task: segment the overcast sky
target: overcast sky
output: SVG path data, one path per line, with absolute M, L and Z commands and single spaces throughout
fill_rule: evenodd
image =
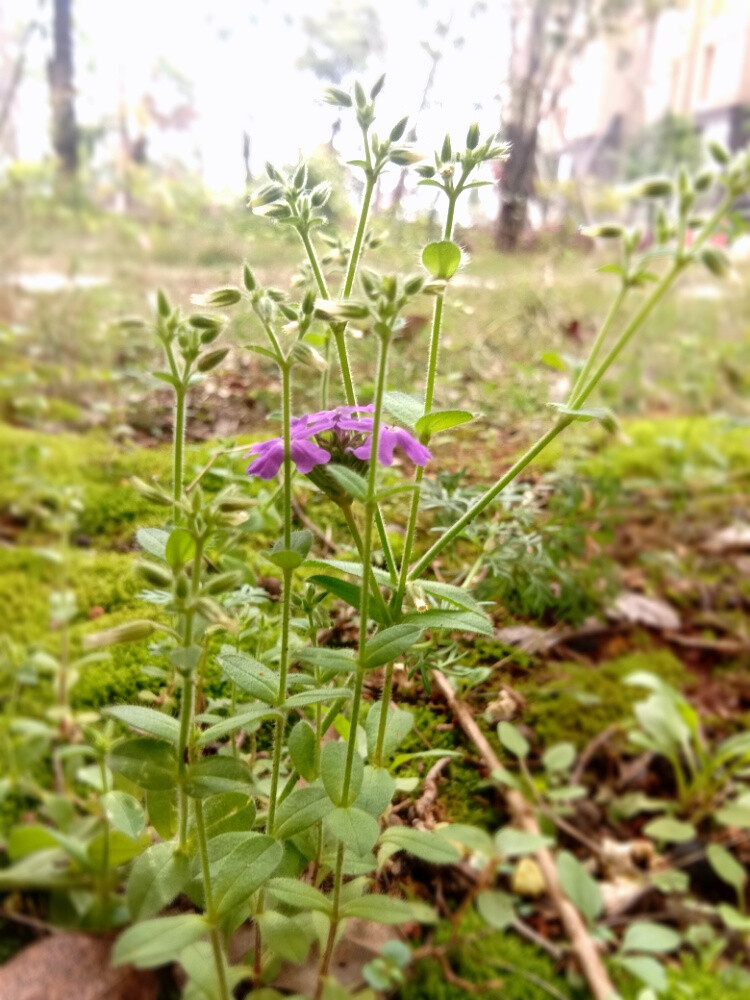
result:
M 132 111 L 143 94 L 150 92 L 168 108 L 171 94 L 154 80 L 157 68 L 162 60 L 190 80 L 195 100 L 196 120 L 188 135 L 152 136 L 151 152 L 155 159 L 174 153 L 200 161 L 206 182 L 216 191 L 241 190 L 244 179 L 241 154 L 243 129 L 252 135 L 252 158 L 256 172 L 266 158 L 287 163 L 328 139 L 335 111 L 320 101 L 323 84 L 310 72 L 295 66 L 307 43 L 299 24 L 302 15 L 315 12 L 324 2 L 257 0 L 74 0 L 76 25 L 78 106 L 82 124 L 114 123 L 121 98 Z M 499 119 L 498 93 L 502 83 L 505 47 L 501 1 L 489 0 L 484 11 L 470 17 L 471 0 L 380 0 L 376 3 L 387 44 L 384 56 L 373 61 L 364 78 L 369 84 L 384 70 L 388 81 L 379 101 L 379 124 L 384 132 L 401 116 L 417 112 L 430 63 L 421 43 L 434 37 L 435 22 L 453 15 L 450 36 L 436 75 L 430 106 L 420 121 L 419 146 L 430 152 L 448 129 L 462 143 L 467 125 L 477 119 L 485 133 L 497 128 Z M 45 71 L 50 39 L 38 36 L 31 51 L 16 120 L 20 156 L 35 160 L 47 150 L 48 102 Z M 5 35 L 13 38 L 35 9 L 30 0 L 3 0 Z M 344 155 L 355 155 L 356 132 L 343 129 L 337 144 Z M 42 17 L 49 18 L 49 1 L 42 6 Z M 460 48 L 451 43 L 458 35 L 464 39 Z

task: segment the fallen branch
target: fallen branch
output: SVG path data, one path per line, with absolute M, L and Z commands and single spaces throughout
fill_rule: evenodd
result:
M 595 1000 L 612 1000 L 618 995 L 610 979 L 597 949 L 578 911 L 564 894 L 559 881 L 554 857 L 548 849 L 542 848 L 535 855 L 545 880 L 548 894 L 556 910 L 567 935 L 573 952 Z M 432 679 L 466 736 L 473 742 L 491 773 L 503 770 L 503 766 L 497 755 L 477 724 L 468 706 L 457 697 L 446 677 L 439 671 L 432 671 Z M 514 824 L 528 833 L 539 834 L 539 827 L 533 810 L 517 790 L 504 788 L 503 793 Z

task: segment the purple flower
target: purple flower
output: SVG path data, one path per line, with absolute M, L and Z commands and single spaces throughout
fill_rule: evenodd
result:
M 424 466 L 432 456 L 428 449 L 404 429 L 398 426 L 381 426 L 378 444 L 378 459 L 381 464 L 388 466 L 392 465 L 394 457 L 394 448 L 399 447 L 416 465 Z M 355 456 L 364 460 L 370 460 L 372 448 L 370 440 L 352 451 Z
M 349 455 L 366 462 L 370 459 L 372 447 L 371 442 L 374 420 L 370 415 L 375 407 L 371 404 L 364 406 L 345 406 L 304 415 L 291 420 L 291 458 L 300 473 L 308 475 L 315 467 L 329 463 L 332 459 L 346 463 Z M 378 459 L 382 464 L 390 466 L 393 462 L 395 448 L 399 447 L 416 465 L 424 465 L 432 456 L 428 449 L 402 428 L 384 425 L 380 432 Z M 257 454 L 256 458 L 247 469 L 248 473 L 268 480 L 277 475 L 284 458 L 284 438 L 278 437 L 252 446 L 248 454 Z

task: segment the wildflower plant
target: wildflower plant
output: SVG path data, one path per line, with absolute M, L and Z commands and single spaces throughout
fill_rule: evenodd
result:
M 228 1000 L 237 984 L 246 980 L 265 998 L 280 996 L 270 987 L 282 962 L 317 962 L 314 997 L 332 1000 L 349 994 L 332 978 L 332 959 L 350 918 L 393 924 L 436 921 L 429 903 L 378 891 L 377 874 L 395 852 L 405 851 L 434 864 L 458 861 L 462 842 L 450 832 L 389 827 L 387 819 L 398 784 L 388 764 L 413 723 L 409 712 L 392 704 L 396 661 L 421 674 L 442 662 L 437 637 L 466 633 L 491 634 L 492 621 L 468 588 L 432 578 L 429 568 L 555 438 L 576 421 L 611 422 L 611 414 L 590 404 L 594 391 L 683 271 L 698 261 L 717 274 L 727 269 L 724 254 L 709 243 L 737 196 L 750 187 L 750 157 L 713 148 L 714 167 L 696 176 L 643 184 L 638 195 L 658 202 L 657 246 L 641 251 L 642 233 L 611 224 L 591 232 L 619 246 L 621 262 L 606 268 L 620 288 L 565 404 L 557 405 L 550 427 L 496 482 L 464 508 L 428 546 L 419 531 L 422 483 L 431 470 L 434 440 L 474 419 L 468 410 L 436 408 L 445 299 L 464 257 L 453 237 L 456 206 L 463 193 L 482 184 L 478 168 L 505 155 L 505 147 L 472 124 L 461 149 L 448 138 L 430 163 L 405 143 L 406 118 L 381 135 L 373 130 L 380 79 L 368 94 L 358 83 L 350 93 L 333 87 L 326 99 L 355 116 L 362 138 L 362 156 L 350 165 L 363 176 L 362 205 L 353 238 L 318 234 L 331 188 L 324 182 L 309 189 L 304 162 L 287 173 L 268 164 L 268 182 L 251 197 L 252 210 L 296 231 L 304 259 L 302 282 L 288 294 L 262 284 L 248 264 L 238 285 L 216 289 L 196 298 L 201 312 L 184 315 L 159 292 L 154 329 L 167 363 L 155 376 L 172 387 L 175 400 L 173 484 L 136 482 L 137 489 L 165 511 L 165 525 L 138 532 L 154 618 L 125 623 L 94 640 L 100 645 L 158 637 L 170 661 L 169 696 L 161 706 L 111 706 L 100 784 L 109 804 L 107 829 L 133 842 L 130 853 L 119 847 L 129 874 L 123 895 L 108 872 L 108 899 L 118 903 L 112 922 L 130 923 L 116 943 L 113 960 L 146 968 L 177 961 L 187 974 L 186 997 Z M 260 511 L 251 491 L 234 483 L 211 493 L 200 475 L 186 483 L 184 438 L 189 390 L 229 356 L 220 310 L 243 306 L 253 316 L 257 339 L 248 347 L 274 365 L 278 374 L 281 428 L 277 437 L 246 447 L 248 480 L 279 481 L 280 536 L 262 556 L 281 578 L 278 616 L 258 596 L 242 529 Z M 421 185 L 439 189 L 444 209 L 443 238 L 424 247 L 421 273 L 411 276 L 377 273 L 362 266 L 363 253 L 377 239 L 367 229 L 377 179 L 390 165 L 415 167 Z M 424 384 L 413 394 L 387 390 L 406 309 L 424 295 L 433 301 Z M 332 522 L 345 525 L 353 559 L 327 559 L 313 555 L 314 533 L 295 524 L 293 477 L 304 476 L 321 492 Z M 355 608 L 359 625 L 356 645 L 327 646 L 321 639 L 329 595 Z M 354 322 L 378 343 L 373 394 L 359 392 L 348 332 Z M 302 414 L 294 403 L 295 374 L 301 367 L 320 376 L 320 411 Z M 408 959 L 397 949 L 367 971 L 369 981 L 398 979 Z M 403 505 L 403 545 L 394 552 L 384 511 Z M 253 946 L 238 959 L 228 948 L 236 930 L 250 920 Z M 209 697 L 206 685 L 208 666 L 223 673 L 226 696 Z M 382 693 L 373 704 L 365 698 L 366 679 L 382 669 Z M 401 482 L 385 474 L 396 454 L 407 461 Z M 136 733 L 112 742 L 114 720 Z M 340 290 L 331 292 L 336 267 L 344 267 Z M 696 218 L 701 199 L 711 206 L 705 219 Z M 338 250 L 320 259 L 318 241 Z M 623 308 L 634 299 L 634 311 L 623 320 Z

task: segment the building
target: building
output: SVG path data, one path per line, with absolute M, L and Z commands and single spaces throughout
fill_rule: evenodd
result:
M 697 132 L 706 138 L 718 140 L 734 151 L 750 142 L 750 0 L 675 0 L 674 4 L 651 20 L 636 16 L 619 33 L 592 41 L 572 63 L 556 105 L 543 127 L 544 149 L 557 156 L 557 174 L 559 181 L 591 174 L 606 177 L 612 173 L 617 152 L 632 138 L 670 113 L 692 119 Z

